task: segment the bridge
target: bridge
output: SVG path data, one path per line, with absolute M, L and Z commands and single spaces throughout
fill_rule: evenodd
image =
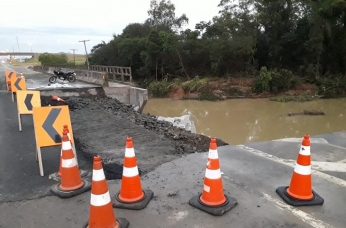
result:
M 31 52 L 0 52 L 0 56 L 33 56 L 31 57 L 35 56 L 35 53 Z

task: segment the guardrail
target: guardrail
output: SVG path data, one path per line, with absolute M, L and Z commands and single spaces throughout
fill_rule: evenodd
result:
M 106 72 L 110 81 L 121 81 L 123 82 L 128 81 L 132 82 L 132 74 L 131 67 L 108 66 L 96 65 L 89 65 L 89 67 L 85 65 L 51 65 L 48 67 L 64 68 L 93 71 L 102 72 Z

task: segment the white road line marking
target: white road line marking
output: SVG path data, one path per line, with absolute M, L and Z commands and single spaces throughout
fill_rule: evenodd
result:
M 2 65 L 2 66 L 12 71 L 12 69 L 8 67 L 3 64 Z
M 314 161 L 311 161 L 312 170 L 326 171 L 339 172 L 346 172 L 346 163 L 341 163 L 344 161 L 346 161 L 346 160 L 341 160 L 343 161 L 333 162 Z M 297 161 L 289 159 L 285 159 L 286 162 L 293 164 Z
M 257 155 L 271 160 L 290 167 L 295 168 L 295 164 L 290 163 L 289 160 L 280 158 L 270 154 L 248 147 L 244 145 L 238 145 L 236 146 L 244 150 Z M 312 174 L 321 178 L 325 179 L 330 182 L 341 186 L 344 187 L 346 187 L 346 181 L 342 179 L 323 173 L 319 171 L 313 170 L 312 169 Z
M 345 150 L 346 150 L 346 148 L 341 146 L 335 145 L 330 143 L 326 140 L 322 138 L 310 138 L 310 142 L 313 143 L 327 144 L 331 146 Z M 271 141 L 284 142 L 291 142 L 300 143 L 302 142 L 302 138 L 285 138 L 281 139 L 273 140 Z
M 272 140 L 273 141 L 290 142 L 299 142 L 301 143 L 303 138 L 284 138 L 280 139 Z M 323 138 L 310 138 L 310 142 L 312 143 L 316 143 L 329 144 L 329 142 Z
M 290 213 L 298 218 L 304 222 L 316 228 L 333 228 L 333 226 L 313 217 L 313 216 L 303 211 L 297 209 L 285 203 L 284 202 L 273 198 L 269 195 L 265 193 L 261 193 L 263 194 L 265 199 L 273 203 L 274 203 L 277 208 L 282 210 L 289 211 Z

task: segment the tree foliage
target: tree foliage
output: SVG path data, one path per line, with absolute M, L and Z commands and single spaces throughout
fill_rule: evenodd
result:
M 182 28 L 189 22 L 185 14 L 177 17 L 175 13 L 175 6 L 168 0 L 152 0 L 148 11 L 148 19 L 142 23 L 129 24 L 120 35 L 114 35 L 112 40 L 108 43 L 101 43 L 93 48 L 90 60 L 90 64 L 131 66 L 134 79 L 164 79 L 168 76 L 173 75 L 183 78 L 192 78 L 197 75 L 204 76 L 230 76 L 239 75 L 251 77 L 262 77 L 264 84 L 258 83 L 258 90 L 264 91 L 271 90 L 280 90 L 289 88 L 295 75 L 308 82 L 317 82 L 324 78 L 329 78 L 333 75 L 346 75 L 346 1 L 339 0 L 240 0 L 237 5 L 231 0 L 221 0 L 219 4 L 220 12 L 210 20 L 197 23 L 194 30 Z M 283 83 L 282 79 L 286 79 L 284 85 L 273 86 L 273 83 Z
M 42 65 L 66 65 L 68 62 L 68 58 L 66 54 L 54 54 L 44 53 L 40 55 L 38 59 L 40 61 Z

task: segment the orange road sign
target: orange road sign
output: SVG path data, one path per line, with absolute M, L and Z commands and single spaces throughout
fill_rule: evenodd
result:
M 73 144 L 73 136 L 69 110 L 68 106 L 59 106 L 37 107 L 33 107 L 33 116 L 35 132 L 36 140 L 37 147 L 44 147 L 60 145 L 62 144 L 62 138 L 63 126 L 67 125 L 70 132 L 71 141 Z
M 26 91 L 18 90 L 17 93 L 17 103 L 18 113 L 21 114 L 33 114 L 33 107 L 41 107 L 40 91 Z
M 11 78 L 13 77 L 17 77 L 16 74 L 16 72 L 12 71 L 5 71 L 5 75 L 6 81 L 8 84 L 11 84 Z
M 11 85 L 12 93 L 17 92 L 19 90 L 26 90 L 25 78 L 23 77 L 13 77 L 12 75 L 11 80 Z

